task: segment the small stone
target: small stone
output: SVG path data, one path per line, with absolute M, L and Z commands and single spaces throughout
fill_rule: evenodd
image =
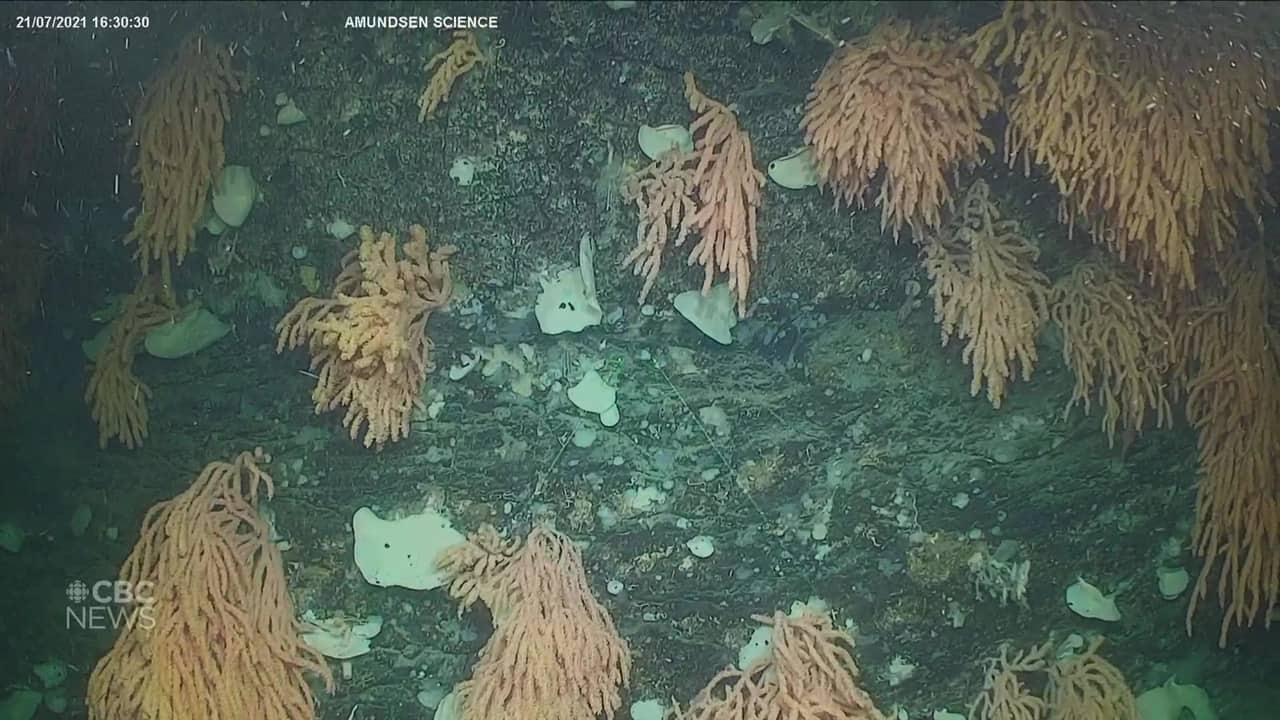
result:
M 704 559 L 709 557 L 715 553 L 714 540 L 712 537 L 705 535 L 700 535 L 692 538 L 686 542 L 686 546 L 693 555 L 698 558 Z
M 573 445 L 578 448 L 587 448 L 594 444 L 598 436 L 597 431 L 592 428 L 583 427 L 578 429 L 573 433 L 571 441 Z

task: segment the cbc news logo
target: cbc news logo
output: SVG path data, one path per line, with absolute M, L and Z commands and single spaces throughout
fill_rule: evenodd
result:
M 149 630 L 155 626 L 154 583 L 146 581 L 132 583 L 122 580 L 101 580 L 88 584 L 78 579 L 68 584 L 65 594 L 70 604 L 66 608 L 65 620 L 67 629 L 100 630 L 140 629 Z

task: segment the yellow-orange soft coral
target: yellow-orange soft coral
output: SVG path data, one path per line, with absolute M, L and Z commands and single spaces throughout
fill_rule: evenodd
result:
M 1194 287 L 1207 261 L 1235 244 L 1240 221 L 1260 222 L 1261 213 L 1274 203 L 1265 186 L 1271 165 L 1269 117 L 1280 101 L 1276 68 L 1263 30 L 1274 26 L 1278 10 L 1270 3 L 1116 3 L 1015 1 L 1006 3 L 1001 17 L 980 29 L 973 38 L 975 63 L 1011 66 L 1015 92 L 1009 102 L 1005 149 L 1009 163 L 1039 164 L 1061 193 L 1063 220 L 1087 219 L 1091 234 L 1161 287 L 1164 293 Z
M 754 167 L 752 143 L 738 121 L 737 113 L 730 107 L 701 93 L 691 72 L 684 73 L 685 95 L 697 117 L 689 128 L 695 142 L 692 152 L 670 151 L 628 179 L 622 197 L 636 205 L 640 212 L 636 246 L 625 258 L 623 264 L 645 278 L 639 301 L 643 303 L 657 278 L 671 231 L 675 231 L 675 246 L 681 246 L 692 231 L 699 239 L 688 255 L 687 265 L 699 264 L 704 268 L 703 295 L 709 292 L 719 273 L 725 274 L 741 317 L 746 314 L 749 285 L 759 250 L 757 219 L 765 176 Z
M 447 101 L 454 85 L 461 76 L 473 69 L 476 64 L 485 60 L 485 56 L 480 47 L 475 33 L 468 31 L 456 31 L 453 35 L 453 40 L 448 47 L 430 58 L 424 66 L 424 71 L 432 73 L 419 99 L 419 121 L 423 122 L 433 118 L 440 105 Z
M 543 526 L 531 531 L 524 543 L 503 540 L 492 527 L 485 526 L 467 542 L 446 551 L 438 565 L 451 576 L 450 593 L 466 608 L 480 600 L 492 613 L 495 629 L 470 677 L 456 688 L 461 720 L 519 719 L 524 720 L 611 720 L 621 703 L 620 688 L 629 682 L 630 658 L 626 642 L 620 637 L 607 611 L 592 595 L 580 552 L 569 537 Z
M 859 684 L 859 672 L 852 654 L 854 643 L 847 633 L 834 627 L 828 617 L 807 611 L 794 615 L 777 612 L 772 617 L 754 616 L 755 620 L 773 626 L 769 654 L 742 669 L 727 668 L 714 677 L 686 711 L 675 710 L 673 720 L 884 720 L 871 697 Z
M 1156 428 L 1171 425 L 1173 414 L 1171 402 L 1176 394 L 1169 381 L 1173 362 L 1172 332 L 1161 302 L 1150 296 L 1125 267 L 1099 258 L 1082 262 L 1055 284 L 1049 313 L 1061 330 L 1064 360 L 1075 376 L 1075 386 L 1066 413 L 1079 403 L 1089 413 L 1095 396 L 1102 409 L 1102 427 L 1113 444 L 1117 429 L 1135 433 L 1146 429 L 1149 411 L 1154 411 Z
M 1184 365 L 1177 370 L 1188 386 L 1187 417 L 1198 432 L 1202 476 L 1198 487 L 1193 549 L 1204 562 L 1188 608 L 1188 632 L 1195 609 L 1212 593 L 1224 611 L 1218 642 L 1224 646 L 1232 627 L 1251 625 L 1260 620 L 1269 627 L 1280 604 L 1280 442 L 1280 334 L 1269 315 L 1273 302 L 1264 262 L 1257 255 L 1240 255 L 1224 266 L 1219 287 L 1203 293 L 1200 304 L 1184 313 L 1175 332 L 1176 354 Z
M 997 107 L 1000 93 L 993 79 L 962 56 L 961 48 L 944 40 L 926 36 L 903 23 L 884 23 L 865 39 L 836 50 L 810 91 L 802 124 L 821 182 L 847 204 L 879 204 L 882 210 L 882 228 L 891 228 L 896 239 L 903 225 L 909 225 L 921 242 L 924 232 L 936 229 L 943 223 L 943 210 L 951 199 L 953 176 L 959 169 L 979 162 L 981 152 L 993 145 L 981 132 L 983 119 Z
M 167 292 L 172 292 L 168 278 L 171 255 L 180 263 L 190 249 L 198 223 L 204 213 L 211 188 L 224 163 L 223 129 L 230 116 L 229 96 L 243 88 L 243 78 L 232 69 L 229 49 L 200 35 L 191 35 L 183 41 L 174 60 L 151 77 L 136 116 L 132 139 L 138 146 L 134 174 L 141 186 L 141 209 L 124 242 L 136 242 L 142 271 L 146 274 L 152 262 L 159 262 Z
M 1029 380 L 1038 357 L 1035 338 L 1048 317 L 1049 281 L 1033 264 L 1039 252 L 1021 233 L 1016 222 L 1002 218 L 985 182 L 978 180 L 968 189 L 952 222 L 939 235 L 930 239 L 925 247 L 924 264 L 932 282 L 936 321 L 941 325 L 943 345 L 954 335 L 966 341 L 961 357 L 973 367 L 971 394 L 976 395 L 985 383 L 989 400 L 997 409 L 1002 403 L 1008 382 L 1015 377 L 1015 365 L 1020 369 L 1023 380 Z
M 1136 700 L 1121 671 L 1097 652 L 1104 640 L 1098 637 L 1079 653 L 1055 658 L 1055 642 L 1049 640 L 1025 652 L 1010 652 L 1010 647 L 1002 646 L 999 655 L 988 661 L 982 690 L 970 707 L 968 717 L 972 720 L 1041 720 L 1047 717 L 1053 720 L 1138 720 Z M 1029 675 L 1044 675 L 1044 692 L 1037 696 L 1030 687 L 1041 683 L 1025 683 Z
M 448 259 L 456 249 L 448 244 L 433 250 L 428 247 L 426 232 L 419 224 L 410 227 L 410 240 L 401 247 L 403 257 L 398 257 L 396 237 L 386 231 L 376 235 L 368 225 L 359 229 L 360 246 L 345 257 L 331 298 L 305 297 L 277 323 L 277 352 L 307 343 L 311 354 L 311 369 L 318 374 L 313 395 L 316 413 L 347 407 L 343 422 L 354 440 L 364 429 L 364 445 L 371 446 L 406 438 L 412 413 L 421 403 L 418 395 L 431 365 L 429 353 L 432 343 L 425 329 L 432 312 L 447 305 L 452 289 Z
M 315 716 L 314 695 L 305 675 L 316 675 L 331 692 L 334 682 L 322 656 L 302 641 L 286 582 L 283 562 L 269 525 L 260 513 L 259 500 L 273 495 L 272 479 L 262 467 L 271 459 L 260 450 L 241 453 L 229 461 L 210 463 L 187 490 L 152 507 L 144 517 L 138 541 L 121 568 L 120 577 L 136 595 L 130 619 L 110 650 L 95 666 L 88 682 L 86 702 L 89 720 L 185 720 L 192 717 L 208 720 L 312 720 Z
M 92 360 L 90 377 L 85 393 L 85 401 L 99 430 L 99 445 L 104 448 L 111 439 L 116 439 L 130 449 L 141 446 L 148 434 L 149 414 L 147 404 L 152 394 L 150 387 L 133 373 L 133 361 L 149 332 L 172 320 L 180 312 L 170 301 L 170 294 L 164 289 L 158 276 L 150 275 L 140 280 L 134 291 L 120 301 L 117 313 L 108 329 L 105 341 Z

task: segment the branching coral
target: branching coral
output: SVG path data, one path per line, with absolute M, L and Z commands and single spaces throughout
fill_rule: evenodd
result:
M 160 262 L 164 286 L 172 293 L 169 276 L 171 255 L 180 263 L 190 251 L 198 223 L 205 211 L 210 190 L 224 163 L 223 129 L 230 116 L 229 96 L 243 88 L 242 79 L 231 67 L 231 56 L 226 47 L 197 34 L 184 39 L 174 60 L 155 74 L 150 80 L 136 115 L 132 140 L 139 147 L 134 173 L 142 187 L 141 209 L 125 242 L 136 242 L 143 274 L 147 273 L 152 262 Z
M 116 439 L 130 449 L 141 446 L 148 433 L 149 416 L 147 404 L 152 395 L 149 386 L 133 374 L 133 362 L 147 334 L 175 317 L 179 311 L 172 303 L 159 278 L 154 275 L 142 278 L 132 293 L 122 299 L 108 330 L 106 340 L 93 359 L 85 400 L 98 427 L 100 447 L 105 447 L 111 439 Z
M 673 151 L 666 154 L 641 170 L 628 177 L 623 189 L 623 198 L 635 204 L 639 212 L 636 236 L 636 245 L 624 259 L 622 265 L 645 279 L 637 302 L 644 304 L 658 277 L 667 246 L 674 231 L 674 245 L 678 247 L 684 243 L 692 229 L 697 206 L 690 156 Z
M 1063 221 L 1086 217 L 1091 234 L 1160 285 L 1165 292 L 1197 286 L 1198 260 L 1212 258 L 1235 242 L 1239 212 L 1254 222 L 1272 201 L 1264 185 L 1271 166 L 1268 117 L 1279 101 L 1276 76 L 1261 31 L 1273 25 L 1277 10 L 1265 3 L 1219 4 L 1024 2 L 1006 2 L 1002 16 L 974 35 L 975 62 L 1014 67 L 1015 93 L 1009 103 L 1006 153 L 1011 164 L 1020 159 L 1028 172 L 1033 161 L 1043 166 L 1061 195 Z
M 852 655 L 853 641 L 847 634 L 834 628 L 826 616 L 806 611 L 793 616 L 778 612 L 773 617 L 755 616 L 756 620 L 773 626 L 769 655 L 742 669 L 729 668 L 720 672 L 694 700 L 687 710 L 674 712 L 675 720 L 863 720 L 884 720 L 871 698 L 858 684 L 859 672 Z
M 535 528 L 523 542 L 504 541 L 492 527 L 486 526 L 466 543 L 447 551 L 438 564 L 452 576 L 450 591 L 464 610 L 479 601 L 488 607 L 494 619 L 495 631 L 483 650 L 470 678 L 455 688 L 462 720 L 484 720 L 501 717 L 529 720 L 594 720 L 601 716 L 611 720 L 621 703 L 619 688 L 629 682 L 630 660 L 627 643 L 619 636 L 607 611 L 592 596 L 578 549 L 569 538 L 548 528 Z
M 982 690 L 970 707 L 968 717 L 972 720 L 1132 720 L 1138 720 L 1136 701 L 1121 672 L 1097 652 L 1103 640 L 1097 637 L 1081 652 L 1062 658 L 1054 658 L 1054 642 L 1048 641 L 1025 652 L 1010 653 L 1010 648 L 1002 646 L 998 656 L 988 661 Z M 1035 695 L 1025 681 L 1028 676 L 1043 674 L 1045 689 L 1043 696 Z
M 943 221 L 943 211 L 952 196 L 951 179 L 959 169 L 979 162 L 981 152 L 993 145 L 981 132 L 982 120 L 997 107 L 999 92 L 993 79 L 962 56 L 962 48 L 935 38 L 927 38 L 904 23 L 890 23 L 880 26 L 865 39 L 836 50 L 810 91 L 802 126 L 822 183 L 847 204 L 865 206 L 869 200 L 882 208 L 882 228 L 892 228 L 895 239 L 904 225 L 910 225 L 920 242 L 925 232 L 939 228 Z
M 739 125 L 736 113 L 729 107 L 704 95 L 697 87 L 692 72 L 684 75 L 686 97 L 697 116 L 690 129 L 696 141 L 691 153 L 671 151 L 628 179 L 622 196 L 640 210 L 636 247 L 625 258 L 623 264 L 645 278 L 639 301 L 643 303 L 656 280 L 671 233 L 675 232 L 675 246 L 680 247 L 692 232 L 699 239 L 688 255 L 688 265 L 699 264 L 704 268 L 703 294 L 708 293 L 719 273 L 726 273 L 740 316 L 745 315 L 750 279 L 758 254 L 757 216 L 765 176 L 754 166 L 751 140 Z
M 1171 399 L 1177 394 L 1170 385 L 1173 356 L 1172 333 L 1161 303 L 1148 295 L 1138 283 L 1129 279 L 1123 268 L 1102 259 L 1091 259 L 1076 266 L 1071 273 L 1055 284 L 1049 313 L 1062 332 L 1064 360 L 1075 376 L 1074 392 L 1065 412 L 1081 403 L 1086 413 L 1090 412 L 1095 393 L 1102 412 L 1102 427 L 1113 444 L 1117 428 L 1138 433 L 1146 427 L 1149 412 L 1154 412 L 1156 428 L 1172 424 Z
M 432 312 L 447 305 L 453 290 L 448 260 L 456 248 L 448 245 L 430 250 L 424 228 L 415 224 L 399 258 L 396 238 L 387 232 L 376 235 L 368 225 L 359 229 L 360 247 L 344 257 L 342 270 L 336 279 L 333 298 L 304 298 L 277 323 L 277 352 L 307 343 L 311 354 L 311 369 L 318 374 L 313 396 L 316 414 L 346 406 L 343 422 L 354 440 L 363 429 L 366 447 L 406 438 L 413 410 L 421 404 L 419 393 L 431 364 L 429 353 L 432 343 L 425 329 Z
M 970 392 L 975 396 L 986 383 L 988 398 L 997 409 L 1002 403 L 1008 382 L 1015 375 L 1014 365 L 1019 366 L 1024 380 L 1029 380 L 1037 358 L 1036 336 L 1048 316 L 1049 282 L 1032 264 L 1039 253 L 1019 232 L 1017 223 L 1001 217 L 986 183 L 977 180 L 965 194 L 954 219 L 940 235 L 930 240 L 924 249 L 924 264 L 932 282 L 936 321 L 941 325 L 944 346 L 954 335 L 966 341 L 961 357 L 974 368 Z
M 419 123 L 433 118 L 440 105 L 447 101 L 454 85 L 460 77 L 473 69 L 476 64 L 486 59 L 480 48 L 475 33 L 468 31 L 456 31 L 449 46 L 429 59 L 424 66 L 424 72 L 432 73 L 419 99 Z
M 697 88 L 691 71 L 684 74 L 686 96 L 692 110 L 699 115 L 689 128 L 695 139 L 694 153 L 696 157 L 692 180 L 698 189 L 699 208 L 692 218 L 692 226 L 699 236 L 699 242 L 691 249 L 687 264 L 701 264 L 704 269 L 703 294 L 708 294 L 718 272 L 727 274 L 731 292 L 736 296 L 739 315 L 746 315 L 746 302 L 752 269 L 758 254 L 757 216 L 765 176 L 754 165 L 751 141 L 745 131 L 740 128 L 736 111 L 704 94 Z
M 269 720 L 310 720 L 315 717 L 314 697 L 305 675 L 316 674 L 331 691 L 333 680 L 321 655 L 303 643 L 286 584 L 282 558 L 258 506 L 260 497 L 270 498 L 274 485 L 262 466 L 271 459 L 259 450 L 209 464 L 184 493 L 151 507 L 143 521 L 139 539 L 119 573 L 138 600 L 134 617 L 90 675 L 87 694 L 89 720 L 180 720 L 197 717 L 213 720 L 236 720 L 253 717 Z
M 1026 652 L 1012 652 L 1006 644 L 1000 647 L 999 655 L 987 661 L 982 690 L 969 707 L 968 720 L 1042 720 L 1048 711 L 1048 702 L 1030 691 L 1024 680 L 1025 675 L 1044 671 L 1048 664 L 1046 657 L 1052 650 L 1052 643 L 1047 642 Z
M 1251 625 L 1260 619 L 1269 626 L 1280 601 L 1280 443 L 1280 333 L 1268 315 L 1270 296 L 1264 263 L 1246 254 L 1224 266 L 1219 287 L 1205 294 L 1200 304 L 1185 313 L 1175 332 L 1176 353 L 1182 362 L 1177 372 L 1187 384 L 1187 417 L 1198 432 L 1202 476 L 1198 488 L 1193 548 L 1204 561 L 1187 612 L 1188 632 L 1194 612 L 1216 584 L 1215 596 L 1224 611 L 1218 643 L 1225 645 L 1232 626 Z

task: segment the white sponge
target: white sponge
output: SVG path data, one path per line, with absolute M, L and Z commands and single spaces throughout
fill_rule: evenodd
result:
M 436 561 L 440 553 L 447 548 L 465 541 L 465 537 L 451 526 L 447 518 L 432 509 L 395 520 L 382 520 L 368 507 L 361 507 L 353 517 L 355 563 L 368 583 L 382 587 L 398 586 L 417 590 L 434 589 L 444 584 L 446 580 Z

